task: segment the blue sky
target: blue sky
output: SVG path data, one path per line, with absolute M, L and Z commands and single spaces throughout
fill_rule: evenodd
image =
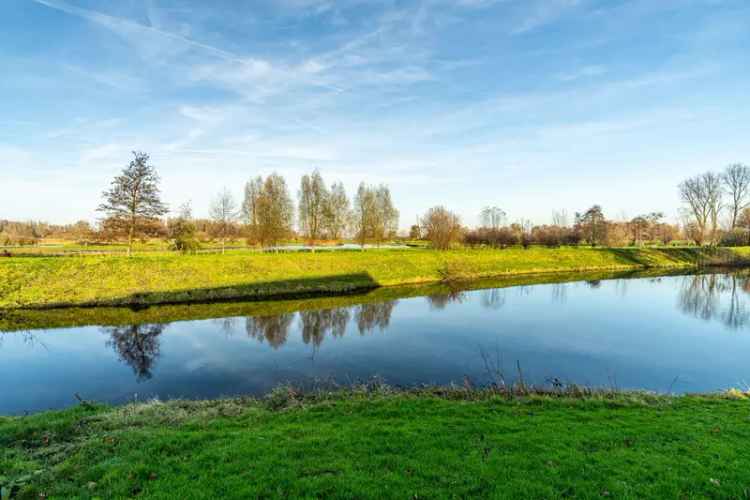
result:
M 3 0 L 0 8 L 0 153 L 4 160 L 0 180 L 0 218 L 60 221 L 94 220 L 101 192 L 137 149 L 149 152 L 162 177 L 164 197 L 174 207 L 191 199 L 196 215 L 206 215 L 211 198 L 226 185 L 239 199 L 244 181 L 253 176 L 281 172 L 296 194 L 300 176 L 318 167 L 327 181 L 342 180 L 351 193 L 360 181 L 389 183 L 405 228 L 430 206 L 442 204 L 459 213 L 466 224 L 474 224 L 483 205 L 503 206 L 510 219 L 549 223 L 553 210 L 581 211 L 598 202 L 613 219 L 660 209 L 676 221 L 679 203 L 675 185 L 685 177 L 734 162 L 750 163 L 750 3 L 746 0 L 345 0 L 188 1 L 184 0 Z

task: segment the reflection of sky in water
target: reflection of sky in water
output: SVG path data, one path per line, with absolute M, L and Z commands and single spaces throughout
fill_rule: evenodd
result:
M 265 392 L 280 383 L 332 377 L 343 383 L 379 375 L 391 384 L 461 383 L 466 376 L 480 384 L 488 380 L 484 356 L 490 358 L 493 366 L 501 364 L 507 380 L 514 379 L 518 361 L 528 382 L 543 383 L 551 377 L 582 384 L 690 392 L 740 387 L 750 379 L 750 338 L 748 280 L 730 275 L 703 275 L 529 286 L 466 292 L 317 311 L 307 311 L 276 316 L 176 322 L 168 325 L 142 325 L 119 327 L 91 327 L 4 334 L 0 346 L 0 413 L 17 413 L 73 404 L 75 392 L 85 398 L 115 402 L 152 397 L 202 397 Z

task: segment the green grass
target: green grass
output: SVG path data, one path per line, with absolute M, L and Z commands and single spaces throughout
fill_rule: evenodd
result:
M 526 249 L 515 248 L 503 250 L 461 250 L 442 252 L 427 250 L 388 250 L 266 254 L 239 252 L 222 255 L 143 255 L 130 258 L 113 256 L 0 258 L 0 308 L 56 307 L 82 305 L 143 305 L 245 298 L 252 299 L 274 298 L 318 294 L 341 294 L 387 286 L 445 281 L 456 281 L 516 275 L 581 271 L 613 271 L 650 268 L 681 268 L 712 264 L 744 264 L 750 252 L 747 248 L 724 249 L 680 248 L 647 249 L 627 248 L 536 248 Z
M 18 418 L 0 418 L 0 483 L 13 498 L 126 498 L 138 495 L 144 498 L 501 498 L 750 498 L 750 401 L 725 397 L 659 397 L 636 394 L 606 394 L 582 397 L 532 396 L 510 399 L 487 392 L 455 389 L 397 393 L 386 390 L 341 393 L 308 399 L 281 391 L 264 401 L 240 400 L 152 403 L 114 408 L 88 406 Z

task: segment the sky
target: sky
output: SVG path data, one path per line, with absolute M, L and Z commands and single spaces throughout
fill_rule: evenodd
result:
M 212 0 L 1 0 L 0 11 L 0 219 L 39 220 L 61 223 L 96 219 L 101 193 L 132 157 L 131 150 L 148 152 L 162 179 L 163 198 L 173 209 L 190 200 L 195 216 L 206 216 L 212 199 L 226 186 L 240 201 L 244 183 L 251 177 L 277 172 L 285 176 L 295 198 L 301 176 L 317 168 L 327 182 L 343 181 L 351 196 L 360 182 L 389 184 L 405 229 L 430 207 L 441 204 L 459 214 L 466 225 L 476 225 L 482 206 L 502 206 L 510 219 L 550 224 L 554 210 L 581 211 L 600 203 L 608 217 L 619 219 L 659 210 L 676 222 L 679 211 L 677 184 L 686 177 L 737 162 L 750 163 L 750 2 L 746 0 Z

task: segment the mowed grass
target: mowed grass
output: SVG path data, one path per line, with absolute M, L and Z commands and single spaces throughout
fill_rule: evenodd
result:
M 750 498 L 750 401 L 716 396 L 671 398 L 634 395 L 574 398 L 533 396 L 509 400 L 501 396 L 437 395 L 425 391 L 417 394 L 377 394 L 333 396 L 316 400 L 221 401 L 152 403 L 115 408 L 83 407 L 19 418 L 0 417 L 0 484 L 12 498 L 371 498 Z
M 68 306 L 75 305 L 142 305 L 247 298 L 254 299 L 311 294 L 336 294 L 387 286 L 538 273 L 603 270 L 619 270 L 658 267 L 671 268 L 713 263 L 735 263 L 748 255 L 748 249 L 715 249 L 681 248 L 648 249 L 566 248 L 514 248 L 502 250 L 460 250 L 441 252 L 430 250 L 380 250 L 307 253 L 270 253 L 236 252 L 225 255 L 143 255 L 130 258 L 111 256 L 0 258 L 0 308 Z

